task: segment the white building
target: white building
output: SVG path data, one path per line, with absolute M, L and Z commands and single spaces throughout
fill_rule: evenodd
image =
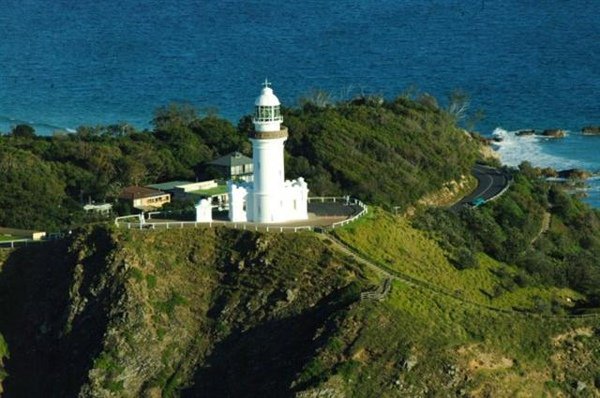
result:
M 253 149 L 253 182 L 241 182 L 228 181 L 229 209 L 229 217 L 231 221 L 240 222 L 271 223 L 278 223 L 297 220 L 304 220 L 308 218 L 307 207 L 308 190 L 307 185 L 303 178 L 291 181 L 286 181 L 284 171 L 284 144 L 288 136 L 288 129 L 280 124 L 284 121 L 280 112 L 280 102 L 269 86 L 269 82 L 265 81 L 261 94 L 255 101 L 255 111 L 253 119 L 254 129 L 250 137 Z

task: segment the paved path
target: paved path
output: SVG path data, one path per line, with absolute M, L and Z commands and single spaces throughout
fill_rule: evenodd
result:
M 510 183 L 510 177 L 504 172 L 498 169 L 476 163 L 471 171 L 478 181 L 478 186 L 472 193 L 466 196 L 459 202 L 452 206 L 451 210 L 457 210 L 476 199 L 481 197 L 486 201 L 494 199 L 500 195 L 507 187 Z

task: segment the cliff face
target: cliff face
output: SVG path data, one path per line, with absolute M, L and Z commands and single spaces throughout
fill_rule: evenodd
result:
M 514 306 L 526 307 L 576 294 L 568 289 L 506 287 L 506 277 L 515 270 L 481 254 L 478 269 L 458 270 L 451 265 L 446 252 L 424 232 L 413 229 L 406 219 L 377 211 L 338 232 L 336 237 L 384 268 L 423 281 L 417 284 L 398 277 L 382 300 L 360 299 L 360 292 L 379 284 L 382 279 L 342 250 L 340 244 L 315 234 L 263 234 L 223 229 L 200 229 L 153 231 L 114 231 L 101 226 L 76 233 L 70 240 L 19 249 L 7 254 L 0 273 L 0 329 L 10 349 L 4 388 L 6 396 L 157 397 L 240 397 L 447 396 L 449 392 L 467 396 L 560 395 L 597 393 L 596 382 L 600 385 L 600 323 L 597 318 L 572 319 L 540 314 L 523 315 L 511 310 Z
M 5 334 L 12 356 L 6 363 L 8 376 L 5 384 L 6 396 L 170 396 L 183 387 L 194 385 L 183 395 L 232 396 L 285 395 L 297 375 L 316 350 L 327 341 L 337 317 L 356 300 L 357 292 L 365 281 L 361 270 L 338 256 L 314 235 L 266 235 L 224 230 L 186 230 L 145 233 L 113 231 L 97 228 L 76 234 L 72 241 L 19 249 L 7 257 L 0 275 L 0 330 Z

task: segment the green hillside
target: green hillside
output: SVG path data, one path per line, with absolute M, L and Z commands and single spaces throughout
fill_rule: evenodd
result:
M 71 241 L 14 250 L 5 260 L 0 275 L 0 326 L 11 349 L 4 389 L 9 396 L 37 396 L 51 390 L 60 395 L 107 396 L 312 396 L 318 391 L 329 391 L 335 396 L 369 396 L 379 391 L 384 397 L 402 394 L 444 396 L 440 386 L 481 396 L 533 391 L 573 393 L 577 381 L 583 382 L 591 392 L 600 366 L 597 319 L 573 319 L 500 312 L 489 308 L 533 307 L 536 301 L 578 296 L 569 289 L 517 289 L 492 299 L 478 289 L 492 291 L 503 282 L 496 271 L 512 269 L 481 254 L 482 268 L 465 273 L 452 267 L 437 243 L 402 219 L 377 210 L 373 216 L 338 232 L 339 237 L 387 268 L 426 281 L 436 289 L 395 280 L 390 295 L 382 301 L 360 300 L 360 292 L 375 289 L 382 281 L 378 272 L 344 253 L 335 242 L 312 233 L 290 234 L 263 234 L 221 229 L 150 231 L 113 231 L 98 227 L 77 233 Z M 440 288 L 457 295 L 439 293 Z
M 430 96 L 414 100 L 402 97 L 388 102 L 372 96 L 333 104 L 307 102 L 300 108 L 283 111 L 291 135 L 287 143 L 286 168 L 289 177 L 306 176 L 312 195 L 355 195 L 370 205 L 368 216 L 330 233 L 269 234 L 225 229 L 121 230 L 81 212 L 81 197 L 110 201 L 123 185 L 212 176 L 204 164 L 213 157 L 238 149 L 247 153 L 248 116 L 236 127 L 214 115 L 199 116 L 189 107 L 173 106 L 158 109 L 152 131 L 139 131 L 123 126 L 80 128 L 76 134 L 38 137 L 20 128 L 0 140 L 0 179 L 4 188 L 1 199 L 0 225 L 36 228 L 73 228 L 64 239 L 0 252 L 0 386 L 5 396 L 157 397 L 408 397 L 600 396 L 600 364 L 600 214 L 540 178 L 540 172 L 527 164 L 508 170 L 513 184 L 504 196 L 477 209 L 446 209 L 435 205 L 450 202 L 472 185 L 467 175 L 479 155 L 481 142 L 455 126 L 456 118 L 439 108 Z
M 370 203 L 389 206 L 399 206 L 405 208 L 427 194 L 441 189 L 444 184 L 470 174 L 470 170 L 478 155 L 479 144 L 455 125 L 455 118 L 433 105 L 400 97 L 392 101 L 380 101 L 376 98 L 365 98 L 325 107 L 306 105 L 300 109 L 294 109 L 285 113 L 285 124 L 290 128 L 290 138 L 286 146 L 290 156 L 288 169 L 291 174 L 307 176 L 311 190 L 318 192 L 351 193 Z
M 10 134 L 0 135 L 0 183 L 4 188 L 0 193 L 0 207 L 12 210 L 0 213 L 0 226 L 48 230 L 64 230 L 101 220 L 84 212 L 81 206 L 91 200 L 101 202 L 114 201 L 122 188 L 131 185 L 143 185 L 172 180 L 208 179 L 220 176 L 207 162 L 236 150 L 252 155 L 248 135 L 252 125 L 249 116 L 242 118 L 237 128 L 230 122 L 215 115 L 200 115 L 189 106 L 172 105 L 156 110 L 152 130 L 138 131 L 128 125 L 81 127 L 74 134 L 56 134 L 50 137 L 38 136 L 17 126 Z M 305 176 L 312 196 L 351 194 L 365 201 L 379 205 L 407 207 L 426 194 L 436 192 L 449 182 L 468 175 L 471 167 L 478 155 L 478 143 L 455 125 L 455 118 L 432 103 L 400 97 L 392 101 L 365 98 L 319 107 L 308 104 L 301 108 L 284 110 L 284 122 L 289 128 L 289 138 L 286 144 L 286 177 Z M 117 211 L 124 214 L 132 210 L 126 206 L 117 206 Z M 34 206 L 40 211 L 30 212 Z

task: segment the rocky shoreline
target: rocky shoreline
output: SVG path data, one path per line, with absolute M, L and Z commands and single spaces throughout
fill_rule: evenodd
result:
M 519 137 L 530 136 L 540 136 L 550 138 L 563 138 L 568 135 L 567 130 L 555 128 L 550 129 L 539 130 L 533 129 L 525 129 L 519 130 L 514 134 Z M 582 135 L 591 136 L 600 136 L 600 126 L 589 125 L 591 126 L 586 126 L 581 129 Z
M 527 129 L 523 129 L 525 130 L 520 130 L 515 133 L 515 135 L 520 137 L 525 136 L 530 136 L 534 135 L 546 137 L 551 138 L 563 138 L 567 136 L 567 131 L 562 129 L 547 129 L 543 130 Z

